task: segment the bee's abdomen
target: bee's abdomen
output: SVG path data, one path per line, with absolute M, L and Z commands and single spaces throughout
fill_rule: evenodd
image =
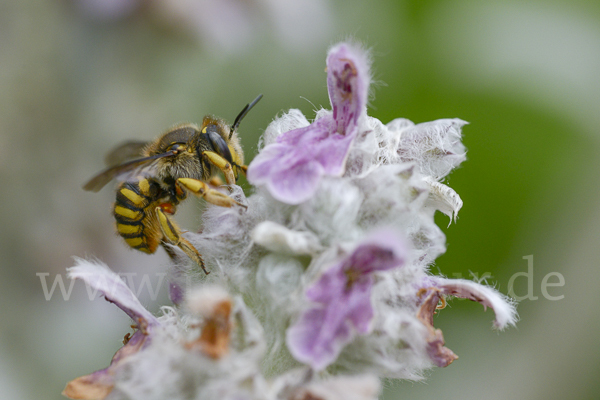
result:
M 157 194 L 160 189 L 156 182 L 143 178 L 135 182 L 127 182 L 120 185 L 118 189 L 114 209 L 114 215 L 116 220 L 118 233 L 130 247 L 148 253 L 154 253 L 158 245 L 158 241 L 153 238 L 155 229 L 152 229 L 152 215 L 148 214 L 154 209 L 151 206 L 155 201 Z

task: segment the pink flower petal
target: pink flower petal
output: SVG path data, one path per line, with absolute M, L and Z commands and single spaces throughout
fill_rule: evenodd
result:
M 366 107 L 370 80 L 368 59 L 363 50 L 345 43 L 340 43 L 332 48 L 329 52 L 327 59 L 328 77 L 327 82 L 329 95 L 333 110 L 333 116 L 336 122 L 336 131 L 343 135 L 355 129 L 360 118 L 366 114 Z
M 110 270 L 106 265 L 99 263 L 95 263 L 81 259 L 77 259 L 75 266 L 68 269 L 68 276 L 72 279 L 81 279 L 91 288 L 103 294 L 107 301 L 113 303 L 122 310 L 138 324 L 142 321 L 149 327 L 159 324 L 158 320 L 141 304 L 135 295 L 118 275 Z
M 287 344 L 292 355 L 299 361 L 309 365 L 316 370 L 322 370 L 335 361 L 344 346 L 350 342 L 356 334 L 365 334 L 369 332 L 374 313 L 371 303 L 371 292 L 373 285 L 373 272 L 388 270 L 402 265 L 405 260 L 406 248 L 403 240 L 392 231 L 382 230 L 371 235 L 349 255 L 329 268 L 306 292 L 306 296 L 313 303 L 287 331 Z
M 333 113 L 318 119 L 308 126 L 295 129 L 284 133 L 277 137 L 276 142 L 268 145 L 260 152 L 249 166 L 247 176 L 251 183 L 258 186 L 266 186 L 273 197 L 278 200 L 290 204 L 300 204 L 313 196 L 323 175 L 340 176 L 344 172 L 346 159 L 352 142 L 357 133 L 359 120 L 366 115 L 366 105 L 369 82 L 369 73 L 367 57 L 361 50 L 343 43 L 331 49 L 327 57 L 328 87 Z

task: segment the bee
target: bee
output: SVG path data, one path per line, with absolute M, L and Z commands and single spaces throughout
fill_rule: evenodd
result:
M 224 183 L 218 176 L 219 171 L 223 173 L 227 185 L 235 184 L 240 173 L 245 174 L 248 167 L 243 164 L 244 157 L 237 132 L 240 122 L 263 96 L 259 95 L 238 114 L 231 126 L 221 119 L 210 115 L 203 118 L 201 126 L 189 123 L 176 125 L 151 142 L 127 141 L 109 153 L 106 158 L 107 168 L 88 181 L 83 187 L 87 191 L 97 192 L 114 178 L 121 181 L 117 188 L 113 212 L 118 233 L 130 247 L 152 255 L 161 244 L 172 258 L 176 256 L 170 245 L 178 247 L 208 274 L 201 255 L 189 241 L 182 236 L 182 231 L 170 216 L 175 214 L 177 205 L 186 199 L 188 191 L 215 205 L 226 207 L 244 206 L 229 196 L 213 188 Z

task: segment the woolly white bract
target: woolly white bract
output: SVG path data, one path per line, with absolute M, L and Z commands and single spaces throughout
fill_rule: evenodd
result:
M 437 209 L 454 219 L 462 205 L 459 195 L 440 181 L 466 158 L 460 131 L 465 122 L 458 119 L 445 119 L 416 125 L 402 118 L 386 124 L 365 114 L 370 62 L 362 49 L 345 43 L 333 47 L 328 54 L 328 87 L 333 111 L 320 110 L 312 124 L 296 109 L 276 118 L 266 130 L 257 159 L 249 167 L 249 180 L 255 183 L 254 193 L 246 198 L 240 187 L 232 186 L 230 196 L 248 208 L 208 206 L 202 217 L 202 231 L 185 235 L 203 256 L 211 275 L 205 276 L 179 249 L 172 286 L 187 299 L 179 308 L 165 308 L 163 316 L 152 322 L 140 309 L 129 314 L 137 318 L 137 346 L 115 358 L 108 369 L 78 379 L 72 390 L 104 387 L 101 398 L 122 399 L 375 399 L 379 392 L 378 378 L 419 379 L 426 368 L 449 365 L 456 357 L 444 344 L 442 333 L 433 327 L 433 314 L 448 295 L 476 300 L 496 312 L 495 327 L 501 329 L 515 324 L 517 317 L 513 304 L 495 290 L 474 282 L 448 279 L 430 274 L 429 267 L 445 249 L 445 236 L 432 219 Z M 106 272 L 105 268 L 82 260 L 69 273 L 91 284 Z M 120 307 L 121 299 L 102 287 L 98 290 Z

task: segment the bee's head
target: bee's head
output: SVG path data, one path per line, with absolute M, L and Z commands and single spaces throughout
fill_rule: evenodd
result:
M 195 135 L 198 131 L 196 126 L 191 124 L 183 124 L 174 127 L 162 135 L 153 145 L 149 150 L 149 155 L 158 154 L 163 154 L 171 152 L 176 153 L 171 156 L 165 157 L 157 160 L 158 165 L 157 172 L 158 176 L 164 179 L 169 178 L 177 179 L 183 177 L 199 179 L 203 179 L 202 167 L 199 162 L 194 148 L 191 144 Z

